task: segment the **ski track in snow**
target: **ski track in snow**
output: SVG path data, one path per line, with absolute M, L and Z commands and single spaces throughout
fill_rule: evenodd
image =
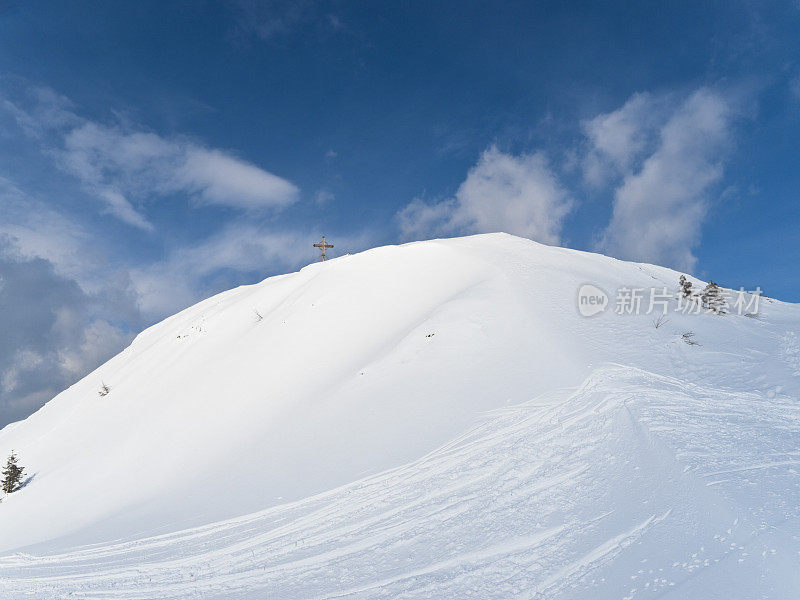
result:
M 713 390 L 627 367 L 609 366 L 597 370 L 562 403 L 536 401 L 489 413 L 483 423 L 417 461 L 316 496 L 224 522 L 149 538 L 83 547 L 61 554 L 30 555 L 18 553 L 0 558 L 0 598 L 95 598 L 110 599 L 229 598 L 287 599 L 370 598 L 640 598 L 733 597 L 798 598 L 800 575 L 800 408 L 794 398 Z

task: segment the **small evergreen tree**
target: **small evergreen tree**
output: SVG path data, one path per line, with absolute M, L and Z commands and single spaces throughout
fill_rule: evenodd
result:
M 726 301 L 717 284 L 710 280 L 701 294 L 701 298 L 703 307 L 716 313 L 717 314 L 724 314 L 726 305 Z
M 13 450 L 11 454 L 8 458 L 6 465 L 2 472 L 3 476 L 2 485 L 2 491 L 6 493 L 11 493 L 18 489 L 21 482 L 24 471 L 24 468 L 17 465 L 17 456 Z
M 685 275 L 681 275 L 679 281 L 679 285 L 684 298 L 689 298 L 692 294 L 692 282 L 687 279 Z

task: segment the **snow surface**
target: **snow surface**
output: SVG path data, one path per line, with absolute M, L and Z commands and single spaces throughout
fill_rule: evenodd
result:
M 655 329 L 652 316 L 606 313 L 587 319 L 576 312 L 576 290 L 587 282 L 611 292 L 622 286 L 676 288 L 679 272 L 541 244 L 500 233 L 379 248 L 319 264 L 215 296 L 141 333 L 130 347 L 26 419 L 0 430 L 0 458 L 14 448 L 33 479 L 0 502 L 0 597 L 5 598 L 776 598 L 800 598 L 800 306 L 762 299 L 760 317 L 668 314 L 669 322 Z M 698 345 L 687 345 L 680 336 L 691 330 Z M 102 382 L 112 391 L 99 397 Z

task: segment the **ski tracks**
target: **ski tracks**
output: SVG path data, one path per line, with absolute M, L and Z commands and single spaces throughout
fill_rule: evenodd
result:
M 0 558 L 0 583 L 4 598 L 260 598 L 539 598 L 642 597 L 684 592 L 697 572 L 730 579 L 737 571 L 751 577 L 755 543 L 764 546 L 763 562 L 778 552 L 790 555 L 799 516 L 800 409 L 789 399 L 708 390 L 634 369 L 614 366 L 598 370 L 563 402 L 533 402 L 487 415 L 487 421 L 417 461 L 310 498 L 236 519 L 171 534 L 41 556 L 18 554 Z M 780 523 L 782 541 L 765 545 L 765 533 Z

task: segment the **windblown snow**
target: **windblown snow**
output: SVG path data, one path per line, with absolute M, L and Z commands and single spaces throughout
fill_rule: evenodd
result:
M 303 599 L 352 598 L 797 599 L 800 587 L 800 306 L 762 298 L 757 316 L 676 313 L 678 271 L 540 244 L 500 233 L 379 248 L 317 264 L 210 298 L 144 331 L 125 351 L 62 393 L 35 414 L 0 431 L 0 458 L 15 450 L 30 477 L 25 486 L 0 502 L 0 598 L 202 598 Z M 668 320 L 656 328 L 643 300 L 642 314 L 615 314 L 613 291 L 622 288 L 670 289 Z M 611 293 L 611 308 L 587 319 L 576 310 L 576 293 L 587 282 Z

